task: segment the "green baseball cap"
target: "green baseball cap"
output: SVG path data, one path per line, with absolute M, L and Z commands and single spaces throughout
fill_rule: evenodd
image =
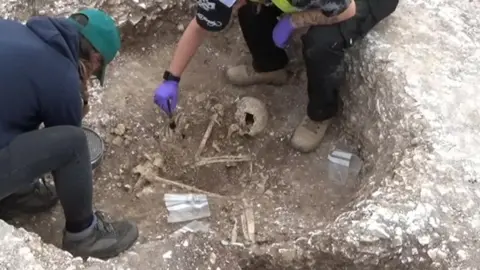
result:
M 113 18 L 102 10 L 90 8 L 79 11 L 77 14 L 82 14 L 88 18 L 88 23 L 84 26 L 81 25 L 74 20 L 71 20 L 79 26 L 80 32 L 103 57 L 103 65 L 100 70 L 95 75 L 103 86 L 106 66 L 113 60 L 120 49 L 121 45 L 121 41 L 120 32 Z

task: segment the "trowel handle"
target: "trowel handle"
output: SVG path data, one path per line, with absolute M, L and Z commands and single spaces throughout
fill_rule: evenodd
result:
M 171 107 L 171 101 L 169 98 L 167 101 L 168 113 L 167 113 L 170 118 L 174 117 L 173 116 L 173 115 Z

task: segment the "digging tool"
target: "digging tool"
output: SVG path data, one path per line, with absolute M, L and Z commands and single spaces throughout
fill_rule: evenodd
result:
M 168 112 L 169 122 L 169 128 L 173 130 L 175 130 L 176 126 L 176 123 L 174 117 L 173 119 L 173 114 L 171 108 L 171 102 L 169 99 L 167 102 L 168 108 L 169 114 Z

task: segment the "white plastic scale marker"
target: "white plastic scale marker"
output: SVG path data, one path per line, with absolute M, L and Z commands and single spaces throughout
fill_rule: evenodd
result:
M 329 154 L 327 159 L 333 163 L 347 167 L 349 167 L 352 156 L 352 154 L 350 153 L 339 150 L 336 150 Z

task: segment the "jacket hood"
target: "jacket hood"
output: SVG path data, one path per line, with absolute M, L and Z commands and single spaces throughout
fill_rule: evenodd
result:
M 76 25 L 65 18 L 37 17 L 33 17 L 27 21 L 26 26 L 29 29 L 53 49 L 65 57 L 71 60 L 75 66 L 78 65 L 79 55 L 79 47 L 80 33 Z

